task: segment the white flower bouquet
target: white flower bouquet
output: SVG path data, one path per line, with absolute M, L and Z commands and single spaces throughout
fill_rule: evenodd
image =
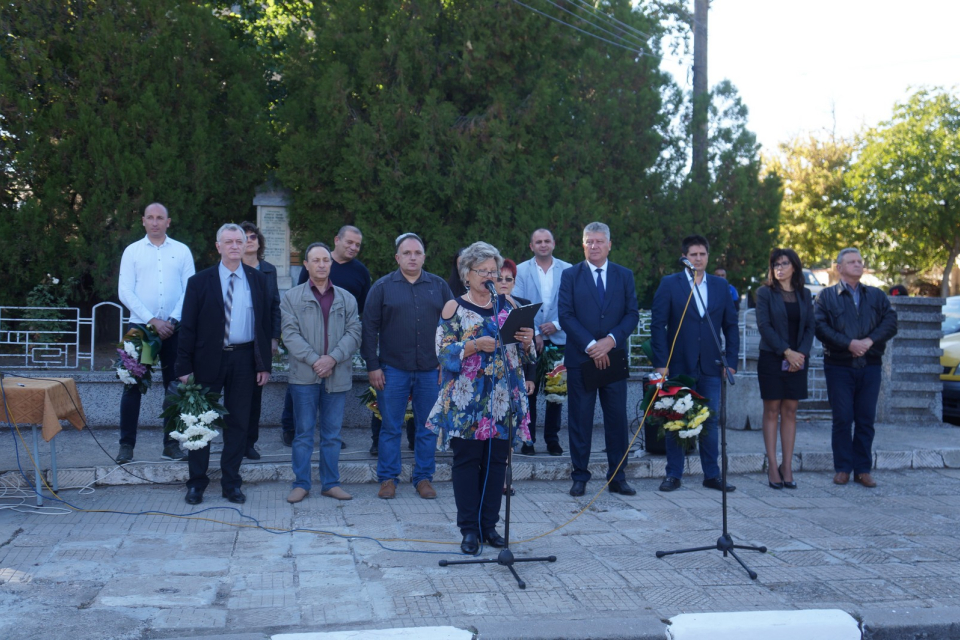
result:
M 176 386 L 176 390 L 167 396 L 164 410 L 160 416 L 173 418 L 170 436 L 179 442 L 185 450 L 198 450 L 207 446 L 219 433 L 215 427 L 224 428 L 223 416 L 229 412 L 220 403 L 220 395 L 212 392 L 195 383 L 192 374 L 186 383 L 181 383 Z

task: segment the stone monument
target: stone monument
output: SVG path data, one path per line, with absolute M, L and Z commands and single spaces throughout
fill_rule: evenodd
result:
M 265 185 L 257 190 L 253 203 L 257 208 L 257 224 L 265 240 L 264 259 L 277 267 L 279 290 L 284 291 L 293 287 L 293 282 L 290 272 L 290 256 L 291 252 L 288 210 L 290 199 L 289 191 L 272 185 Z

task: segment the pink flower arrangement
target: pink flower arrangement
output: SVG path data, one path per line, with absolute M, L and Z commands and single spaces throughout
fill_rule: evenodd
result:
M 147 366 L 142 364 L 133 358 L 122 349 L 119 348 L 115 350 L 119 353 L 119 358 L 123 366 L 129 373 L 138 378 L 142 378 L 146 373 L 148 369 Z

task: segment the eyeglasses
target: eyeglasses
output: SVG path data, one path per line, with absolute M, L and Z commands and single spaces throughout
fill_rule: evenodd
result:
M 785 269 L 791 265 L 792 264 L 788 261 L 784 262 L 778 262 L 774 264 L 773 265 L 773 269 L 776 270 Z
M 510 283 L 514 282 L 514 278 L 510 277 L 497 277 L 496 280 L 498 282 L 505 282 Z
M 258 238 L 257 234 L 248 234 L 246 237 L 248 241 L 254 241 L 258 240 Z
M 498 271 L 483 271 L 475 269 L 470 270 L 482 277 L 489 277 L 493 278 L 498 276 Z

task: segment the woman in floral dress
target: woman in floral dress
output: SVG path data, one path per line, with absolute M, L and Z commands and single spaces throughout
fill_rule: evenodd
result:
M 442 312 L 436 335 L 436 346 L 442 374 L 442 389 L 425 426 L 438 435 L 438 445 L 441 450 L 453 449 L 452 478 L 457 509 L 457 522 L 463 537 L 461 548 L 464 553 L 477 554 L 481 541 L 496 547 L 505 546 L 504 538 L 494 529 L 498 520 L 509 448 L 518 442 L 530 443 L 527 387 L 522 367 L 533 360 L 533 329 L 522 329 L 513 336 L 518 342 L 500 350 L 496 338 L 498 324 L 502 325 L 510 309 L 520 306 L 510 297 L 501 295 L 494 298 L 484 283 L 496 281 L 504 261 L 496 248 L 484 242 L 477 242 L 466 248 L 460 257 L 459 272 L 467 290 L 464 295 L 448 302 Z M 511 419 L 514 425 L 514 443 L 509 443 Z

